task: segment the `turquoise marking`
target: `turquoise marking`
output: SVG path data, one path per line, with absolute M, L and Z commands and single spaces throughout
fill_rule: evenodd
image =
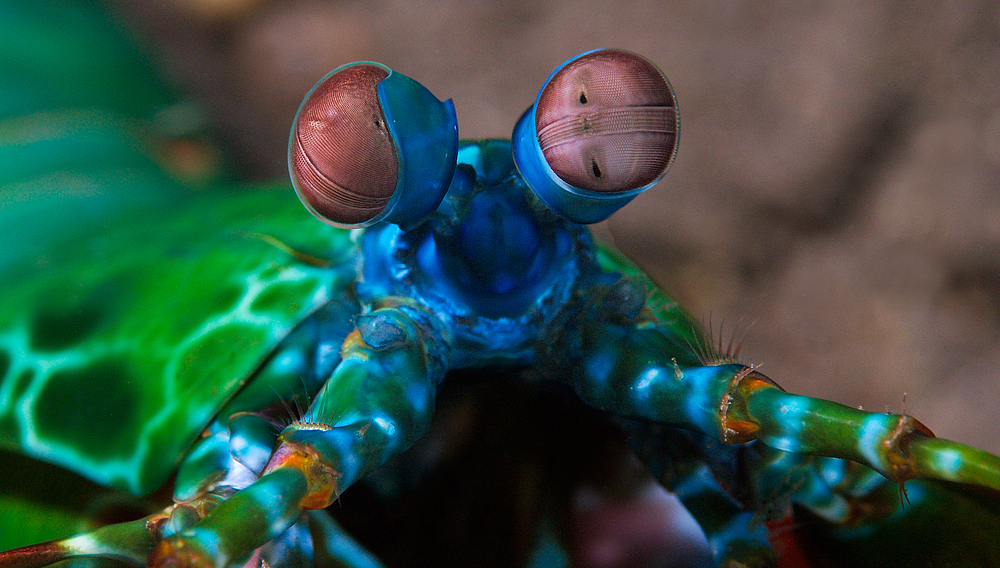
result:
M 768 440 L 768 444 L 775 448 L 785 451 L 801 451 L 801 445 L 800 438 L 802 429 L 806 422 L 803 418 L 810 415 L 813 411 L 813 407 L 809 399 L 796 398 L 784 403 L 777 409 L 782 420 L 783 434 L 771 440 Z
M 410 385 L 406 387 L 405 396 L 408 402 L 417 412 L 422 414 L 432 412 L 433 408 L 430 407 L 432 402 L 426 395 L 426 388 L 421 385 Z
M 769 445 L 777 449 L 785 451 L 795 451 L 799 444 L 799 441 L 789 436 L 780 436 L 771 439 Z
M 953 474 L 957 472 L 962 468 L 964 460 L 959 452 L 954 450 L 944 450 L 937 453 L 936 456 L 939 469 Z
M 585 360 L 585 366 L 590 384 L 597 386 L 600 392 L 606 391 L 617 361 L 618 354 L 610 348 L 590 353 Z
M 868 495 L 886 483 L 888 481 L 880 474 L 872 470 L 868 470 L 865 475 L 861 476 L 861 479 L 857 479 L 857 475 L 853 481 L 854 485 L 848 488 L 845 492 L 851 496 L 860 497 Z
M 711 397 L 718 377 L 716 367 L 697 367 L 684 370 L 683 384 L 685 391 L 683 402 L 684 415 L 689 423 L 693 425 L 702 432 L 719 432 L 718 411 L 718 399 Z
M 653 366 L 638 375 L 634 384 L 630 389 L 630 398 L 639 414 L 645 416 L 653 415 L 658 411 L 657 406 L 659 401 L 656 395 L 656 387 L 665 383 L 672 384 L 675 380 L 673 370 L 668 370 L 658 366 Z
M 297 372 L 305 374 L 307 368 L 306 355 L 300 351 L 295 350 L 282 353 L 279 357 L 276 358 L 274 363 L 278 372 L 289 373 Z M 320 354 L 321 357 L 326 354 Z
M 821 457 L 816 459 L 817 468 L 821 477 L 826 484 L 831 487 L 835 486 L 841 483 L 847 471 L 847 461 L 834 458 Z
M 635 386 L 635 390 L 638 391 L 637 396 L 648 397 L 648 391 L 656 381 L 660 381 L 664 380 L 663 374 L 665 371 L 660 368 L 651 368 L 641 375 Z
M 375 417 L 373 420 L 374 423 L 384 430 L 387 436 L 391 437 L 395 435 L 396 431 L 396 427 L 394 424 L 382 417 Z
M 857 447 L 860 452 L 870 464 L 882 465 L 883 461 L 882 457 L 878 452 L 881 442 L 886 430 L 886 421 L 892 417 L 890 415 L 872 414 L 865 418 L 860 430 L 857 443 Z

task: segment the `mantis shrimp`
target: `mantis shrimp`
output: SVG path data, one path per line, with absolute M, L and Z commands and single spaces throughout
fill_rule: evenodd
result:
M 872 541 L 911 533 L 910 548 L 888 556 L 905 565 L 952 561 L 993 566 L 999 557 L 994 536 L 1000 457 L 941 438 L 911 415 L 871 412 L 791 393 L 710 337 L 627 258 L 594 241 L 586 225 L 605 219 L 664 178 L 677 153 L 680 120 L 673 88 L 657 66 L 640 55 L 617 49 L 588 50 L 556 67 L 506 140 L 459 141 L 455 108 L 403 74 L 371 61 L 343 65 L 319 81 L 306 97 L 292 126 L 288 153 L 293 192 L 284 183 L 238 188 L 222 179 L 197 192 L 166 173 L 145 151 L 135 112 L 165 103 L 155 81 L 113 47 L 79 74 L 105 69 L 150 88 L 115 96 L 95 110 L 14 112 L 4 119 L 5 226 L 13 227 L 2 267 L 4 306 L 0 319 L 0 438 L 16 468 L 28 457 L 58 465 L 98 484 L 140 495 L 168 486 L 171 503 L 138 518 L 0 553 L 1 568 L 43 566 L 64 559 L 107 558 L 148 566 L 370 566 L 378 562 L 336 524 L 326 510 L 356 483 L 378 471 L 427 433 L 441 386 L 466 372 L 499 373 L 550 385 L 613 418 L 657 480 L 674 493 L 704 531 L 716 566 L 773 566 L 788 561 L 774 543 L 777 523 L 787 518 L 813 528 L 797 537 L 867 549 Z M 53 511 L 9 495 L 1 528 L 13 532 L 19 518 L 49 518 Z M 912 530 L 936 520 L 947 538 Z M 936 551 L 911 544 L 933 540 Z

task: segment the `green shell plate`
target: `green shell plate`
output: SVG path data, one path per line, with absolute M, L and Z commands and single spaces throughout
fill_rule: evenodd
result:
M 348 234 L 315 222 L 288 188 L 249 188 L 233 194 L 188 195 L 163 203 L 126 206 L 113 219 L 49 226 L 35 199 L 30 204 L 38 216 L 20 215 L 18 223 L 48 226 L 47 242 L 41 251 L 2 265 L 0 285 L 0 443 L 81 474 L 97 482 L 141 493 L 154 489 L 166 479 L 185 450 L 225 402 L 241 388 L 274 345 L 304 316 L 350 284 L 352 273 L 305 264 L 261 235 L 340 264 L 349 263 L 353 249 Z M 49 201 L 60 206 L 86 208 L 87 197 L 74 204 L 63 198 Z M 9 249 L 5 239 L 0 239 L 0 255 Z

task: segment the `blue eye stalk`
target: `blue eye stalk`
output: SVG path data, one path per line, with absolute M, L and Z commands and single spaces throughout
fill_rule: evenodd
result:
M 339 67 L 318 82 L 305 98 L 296 115 L 289 141 L 289 170 L 294 187 L 302 202 L 313 215 L 328 224 L 348 228 L 368 226 L 383 221 L 408 229 L 422 222 L 437 208 L 447 191 L 456 168 L 458 141 L 457 119 L 452 101 L 440 101 L 419 83 L 378 63 L 358 62 Z
M 655 65 L 639 55 L 621 50 L 600 49 L 584 53 L 565 62 L 550 75 L 534 103 L 517 122 L 512 137 L 514 157 L 519 171 L 531 188 L 550 209 L 570 221 L 587 224 L 602 221 L 661 179 L 673 161 L 678 147 L 679 119 L 675 95 L 665 76 Z
M 408 230 L 424 221 L 437 209 L 448 190 L 457 165 L 458 132 L 454 106 L 450 100 L 442 102 L 417 82 L 378 63 L 360 62 L 342 66 L 327 75 L 309 92 L 297 113 L 289 140 L 289 168 L 295 189 L 305 206 L 322 221 L 341 227 L 363 227 L 384 221 Z M 526 182 L 548 208 L 569 221 L 584 224 L 602 221 L 661 179 L 676 156 L 679 126 L 675 93 L 662 72 L 652 63 L 637 54 L 621 50 L 602 49 L 586 52 L 565 62 L 550 75 L 534 103 L 518 121 L 512 136 L 514 162 Z

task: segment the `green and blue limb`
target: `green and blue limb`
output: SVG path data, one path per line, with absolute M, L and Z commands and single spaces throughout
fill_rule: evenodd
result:
M 571 382 L 586 403 L 621 416 L 658 422 L 704 434 L 730 445 L 759 441 L 777 450 L 850 460 L 865 465 L 897 485 L 919 477 L 967 483 L 1000 490 L 1000 458 L 952 441 L 936 439 L 930 431 L 912 417 L 866 412 L 831 402 L 787 393 L 753 368 L 730 362 L 714 352 L 668 302 L 661 310 L 637 310 L 630 287 L 642 293 L 642 281 L 634 274 L 609 287 L 594 286 L 585 296 L 587 305 L 579 309 L 573 336 L 567 340 L 579 350 L 579 359 L 565 362 L 573 367 Z M 785 478 L 798 470 L 782 466 Z M 813 506 L 835 507 L 835 503 L 815 502 Z M 837 501 L 826 494 L 823 499 Z
M 431 329 L 433 317 L 406 300 L 390 301 L 357 318 L 357 329 L 346 338 L 342 350 L 343 358 L 302 419 L 287 427 L 279 436 L 278 445 L 258 480 L 222 503 L 197 524 L 163 540 L 150 558 L 150 566 L 225 566 L 244 557 L 293 526 L 305 511 L 324 508 L 332 503 L 344 489 L 411 445 L 429 426 L 436 388 L 444 376 L 443 347 L 439 342 L 440 330 Z
M 0 557 L 0 568 L 35 568 L 74 558 L 108 558 L 122 561 L 135 565 L 144 565 L 148 556 L 155 547 L 157 540 L 155 535 L 147 528 L 149 523 L 155 519 L 151 516 L 134 521 L 110 525 L 85 533 L 58 540 L 27 546 L 3 553 Z
M 636 324 L 618 323 L 609 317 L 599 318 L 593 310 L 587 310 L 588 317 L 580 318 L 578 332 L 583 355 L 576 366 L 572 380 L 580 396 L 590 404 L 626 417 L 642 418 L 698 432 L 732 445 L 758 440 L 775 449 L 852 460 L 872 468 L 898 484 L 917 477 L 968 483 L 1000 490 L 1000 458 L 959 443 L 935 438 L 930 430 L 910 416 L 867 412 L 828 401 L 788 393 L 751 367 L 735 363 L 691 364 L 691 359 L 699 359 L 691 347 L 687 354 L 677 352 L 678 339 L 669 327 L 646 321 Z
M 313 530 L 313 550 L 315 566 L 327 566 L 339 568 L 383 568 L 382 563 L 344 531 L 330 515 L 326 510 L 312 510 L 306 512 Z
M 181 465 L 174 483 L 174 501 L 180 503 L 188 502 L 220 485 L 237 491 L 250 483 L 240 481 L 239 477 L 259 477 L 277 441 L 281 426 L 299 418 L 293 406 L 312 399 L 340 361 L 340 346 L 353 328 L 353 316 L 361 310 L 355 295 L 345 291 L 315 311 L 292 330 L 270 354 L 245 388 L 222 409 L 204 437 L 190 450 Z
M 144 543 L 142 549 L 148 553 L 159 540 L 193 526 L 215 504 L 252 483 L 262 470 L 276 443 L 280 428 L 275 423 L 292 421 L 294 410 L 286 406 L 292 396 L 312 397 L 340 360 L 340 344 L 353 326 L 351 317 L 359 311 L 357 300 L 352 294 L 345 294 L 327 303 L 294 328 L 266 360 L 247 388 L 226 406 L 204 436 L 188 453 L 175 478 L 173 499 L 178 505 L 168 513 L 159 513 L 168 520 L 159 525 L 158 533 L 142 532 L 138 528 L 122 527 L 128 538 L 118 538 L 119 531 L 109 529 L 35 547 L 29 551 L 49 560 L 57 552 L 61 557 L 93 557 L 128 559 L 137 556 L 133 548 L 120 546 L 121 542 Z M 344 534 L 327 534 L 322 537 L 330 549 L 326 554 L 353 557 L 366 557 L 360 553 L 342 552 L 361 549 Z M 21 550 L 0 557 L 0 566 L 20 566 L 25 557 Z M 278 405 L 277 416 L 245 412 L 242 408 L 265 408 L 269 405 Z M 354 565 L 341 560 L 342 565 Z
M 340 361 L 340 346 L 353 327 L 353 316 L 361 310 L 356 298 L 346 291 L 315 311 L 292 330 L 265 360 L 246 387 L 222 409 L 204 437 L 190 450 L 179 468 L 174 484 L 174 502 L 187 503 L 220 485 L 233 490 L 243 489 L 249 482 L 240 481 L 240 477 L 259 477 L 277 441 L 281 426 L 300 418 L 295 412 L 300 400 L 311 400 Z
M 630 445 L 662 485 L 674 493 L 696 520 L 706 537 L 715 565 L 727 566 L 734 562 L 750 567 L 773 567 L 776 556 L 770 542 L 768 528 L 764 522 L 768 518 L 759 514 L 760 505 L 755 486 L 747 481 L 747 473 L 760 461 L 755 444 L 725 445 L 712 438 L 693 432 L 641 421 L 624 421 L 623 425 L 628 433 Z
M 804 559 L 815 558 L 820 566 L 834 557 L 837 566 L 911 566 L 918 557 L 923 565 L 948 565 L 993 566 L 1000 553 L 994 527 L 1000 522 L 1000 494 L 989 489 L 936 480 L 918 479 L 907 481 L 905 498 L 897 484 L 868 467 L 852 461 L 777 450 L 758 442 L 730 446 L 707 436 L 658 425 L 628 421 L 631 442 L 663 484 L 674 491 L 702 525 L 719 565 L 730 559 L 749 565 L 768 565 L 766 559 L 777 553 L 783 560 L 792 551 Z M 938 527 L 933 531 L 925 530 L 928 525 Z M 953 533 L 960 526 L 961 535 Z
M 60 560 L 87 558 L 113 559 L 142 567 L 160 541 L 185 531 L 199 531 L 198 523 L 228 496 L 251 484 L 257 476 L 234 461 L 229 451 L 229 432 L 222 430 L 206 438 L 195 447 L 178 472 L 174 496 L 177 503 L 155 514 L 130 522 L 108 525 L 89 532 L 62 539 L 21 548 L 0 555 L 0 568 L 32 568 L 44 566 Z M 288 527 L 249 553 L 273 568 L 306 568 L 314 565 L 314 558 L 322 559 L 324 566 L 367 567 L 379 566 L 376 560 L 349 536 L 323 511 L 311 511 L 309 516 L 301 516 Z M 260 435 L 263 430 L 258 416 L 238 414 L 230 422 L 235 437 L 249 433 L 260 436 L 252 443 L 271 448 L 276 436 Z M 283 502 L 279 491 L 272 491 L 279 485 L 287 489 L 288 483 L 275 484 L 272 477 L 263 488 L 257 485 L 255 492 L 272 497 L 279 496 L 271 504 Z M 225 538 L 234 538 L 237 532 L 221 535 Z M 273 424 L 266 424 L 273 432 Z
M 161 539 L 193 526 L 202 518 L 203 514 L 192 506 L 179 505 L 134 521 L 109 525 L 64 539 L 24 547 L 0 555 L 0 565 L 4 568 L 38 568 L 60 561 L 85 558 L 115 560 L 136 566 L 145 566 L 149 557 Z M 379 561 L 353 539 L 322 509 L 308 512 L 280 534 L 249 554 L 248 558 L 259 557 L 256 565 L 277 568 L 308 568 L 314 566 L 325 566 L 351 568 L 381 568 Z
M 697 521 L 706 535 L 713 558 L 718 566 L 727 566 L 730 561 L 749 568 L 766 568 L 774 565 L 776 558 L 769 541 L 767 529 L 763 522 L 755 517 L 755 513 L 747 510 L 717 483 L 711 471 L 702 464 L 674 486 L 673 490 L 684 506 Z
M 912 479 L 903 486 L 854 461 L 784 452 L 759 445 L 761 458 L 752 474 L 762 499 L 768 499 L 767 489 L 784 485 L 784 502 L 792 504 L 791 515 L 781 530 L 790 533 L 783 538 L 794 544 L 804 555 L 846 566 L 912 566 L 919 558 L 919 565 L 995 566 L 1000 553 L 995 527 L 1000 523 L 1000 493 L 988 488 L 933 479 Z M 797 477 L 784 482 L 792 473 Z

